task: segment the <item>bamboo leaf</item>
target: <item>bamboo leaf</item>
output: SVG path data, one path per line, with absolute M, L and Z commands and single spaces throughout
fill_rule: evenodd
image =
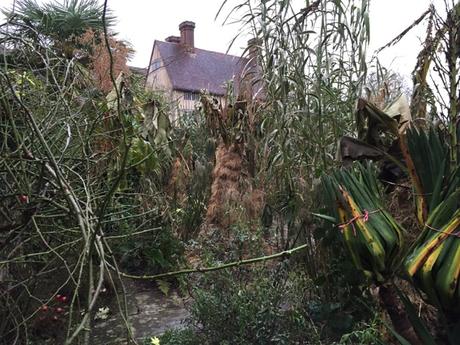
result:
M 312 215 L 316 217 L 327 221 L 334 224 L 337 224 L 337 219 L 331 216 L 326 215 L 317 213 L 311 213 Z

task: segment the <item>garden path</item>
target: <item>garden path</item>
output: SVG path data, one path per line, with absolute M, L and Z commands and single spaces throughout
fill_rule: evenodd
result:
M 160 291 L 154 283 L 150 283 L 132 280 L 125 280 L 124 283 L 127 295 L 129 322 L 131 323 L 134 335 L 139 344 L 143 344 L 145 339 L 163 334 L 168 329 L 181 327 L 188 314 L 185 308 L 185 301 L 174 290 L 169 292 L 167 296 Z M 91 344 L 97 345 L 122 344 L 127 344 L 126 335 L 126 328 L 117 305 L 116 298 L 114 297 L 106 305 L 99 308 L 109 307 L 109 311 L 106 319 L 95 319 Z

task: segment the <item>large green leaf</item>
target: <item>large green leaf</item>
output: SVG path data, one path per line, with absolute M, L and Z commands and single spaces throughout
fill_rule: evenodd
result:
M 413 163 L 415 176 L 411 176 L 413 183 L 420 183 L 417 198 L 423 198 L 426 205 L 428 214 L 433 211 L 436 207 L 460 186 L 460 182 L 458 170 L 458 166 L 453 166 L 450 162 L 450 151 L 443 134 L 431 127 L 427 132 L 413 127 L 407 131 L 407 144 L 408 152 Z

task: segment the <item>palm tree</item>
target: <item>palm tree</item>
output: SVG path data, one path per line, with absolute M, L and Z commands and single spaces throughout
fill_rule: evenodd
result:
M 104 17 L 104 6 L 100 4 L 98 0 L 66 0 L 62 3 L 52 2 L 40 4 L 35 0 L 19 0 L 16 4 L 15 8 L 4 12 L 8 19 L 17 32 L 26 37 L 42 44 L 51 45 L 61 50 L 67 56 L 71 53 L 76 45 L 76 39 L 81 35 L 88 30 L 99 32 L 103 30 L 104 26 L 109 27 L 114 24 L 114 17 L 109 14 Z

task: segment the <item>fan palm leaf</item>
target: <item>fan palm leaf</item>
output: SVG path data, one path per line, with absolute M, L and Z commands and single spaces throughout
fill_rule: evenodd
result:
M 21 29 L 30 36 L 41 35 L 54 40 L 63 41 L 71 39 L 80 35 L 90 29 L 97 31 L 102 30 L 104 26 L 103 17 L 104 9 L 98 0 L 67 0 L 63 2 L 51 2 L 43 4 L 39 4 L 36 0 L 19 0 L 14 11 L 6 12 L 7 16 L 13 20 L 14 19 Z M 110 26 L 114 24 L 114 17 L 109 15 L 105 19 L 105 25 Z

